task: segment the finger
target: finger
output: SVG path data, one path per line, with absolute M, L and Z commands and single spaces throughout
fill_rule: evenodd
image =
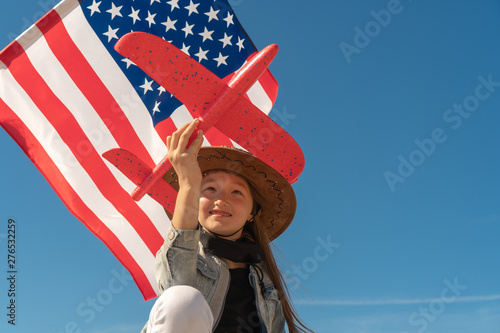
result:
M 193 153 L 197 156 L 200 149 L 203 143 L 204 139 L 203 135 L 204 135 L 203 131 L 201 130 L 199 130 L 197 134 L 196 138 L 192 143 L 190 147 L 188 148 L 187 152 L 189 153 Z
M 171 136 L 167 136 L 166 141 L 167 151 L 170 151 L 171 149 L 171 141 L 172 137 Z
M 191 122 L 182 134 L 179 140 L 178 147 L 182 150 L 186 150 L 187 146 L 188 143 L 190 138 L 194 132 L 199 123 L 199 119 L 195 119 L 195 120 Z

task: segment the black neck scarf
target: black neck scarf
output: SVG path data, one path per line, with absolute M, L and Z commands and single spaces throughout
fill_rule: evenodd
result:
M 235 262 L 254 264 L 259 263 L 263 261 L 263 255 L 259 246 L 254 242 L 244 237 L 234 241 L 221 238 L 213 235 L 207 232 L 201 227 L 200 240 L 205 250 L 219 257 Z

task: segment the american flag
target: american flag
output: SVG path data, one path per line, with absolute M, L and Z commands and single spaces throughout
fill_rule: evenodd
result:
M 154 257 L 161 245 L 170 223 L 162 207 L 147 196 L 137 203 L 129 197 L 135 186 L 101 156 L 113 147 L 127 149 L 152 166 L 156 164 L 166 155 L 165 137 L 181 125 L 193 119 L 183 105 L 132 63 L 118 54 L 113 47 L 120 37 L 132 31 L 142 31 L 152 33 L 172 43 L 220 77 L 228 79 L 256 50 L 238 21 L 227 0 L 122 0 L 118 1 L 100 0 L 64 0 L 0 53 L 0 124 L 19 145 L 44 176 L 71 212 L 101 239 L 130 273 L 146 300 L 156 297 L 157 288 L 154 276 Z M 276 98 L 278 86 L 271 74 L 267 71 L 248 93 L 248 98 L 265 113 L 269 113 Z M 232 144 L 228 138 L 216 131 L 206 138 L 205 144 Z

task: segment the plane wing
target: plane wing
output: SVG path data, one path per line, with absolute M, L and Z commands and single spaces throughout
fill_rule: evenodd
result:
M 191 113 L 193 117 L 205 117 L 208 110 L 223 99 L 230 93 L 238 89 L 227 85 L 222 80 L 199 63 L 170 43 L 154 35 L 140 32 L 126 34 L 115 46 L 118 52 L 132 61 L 153 79 L 183 103 Z M 230 110 L 226 110 L 212 125 L 245 149 L 278 171 L 291 183 L 295 182 L 304 168 L 304 156 L 299 146 L 293 138 L 270 118 L 243 96 L 249 88 L 248 84 L 242 92 L 238 91 L 232 102 L 225 105 Z M 245 76 L 243 69 L 234 76 Z M 269 64 L 264 61 L 266 68 Z
M 107 160 L 123 173 L 127 178 L 135 184 L 139 185 L 144 182 L 145 179 L 149 177 L 153 169 L 151 166 L 144 162 L 139 157 L 124 149 L 115 148 L 103 153 L 103 157 Z M 173 215 L 174 211 L 177 192 L 167 181 L 160 177 L 159 179 L 155 180 L 147 192 L 149 196 L 159 203 L 169 212 Z
M 128 58 L 176 98 L 183 103 L 192 114 L 194 118 L 202 116 L 211 103 L 215 101 L 219 93 L 224 86 L 223 80 L 208 70 L 175 46 L 161 38 L 151 34 L 140 32 L 135 32 L 124 35 L 116 44 L 115 48 L 118 53 Z

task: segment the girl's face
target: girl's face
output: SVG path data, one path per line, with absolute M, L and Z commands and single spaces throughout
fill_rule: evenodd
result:
M 253 200 L 249 185 L 245 180 L 238 176 L 221 171 L 214 171 L 205 176 L 202 181 L 199 211 L 199 222 L 206 230 L 211 231 L 220 235 L 230 235 L 243 227 L 248 220 L 252 218 Z M 237 239 L 241 237 L 242 229 L 240 231 L 227 239 Z

